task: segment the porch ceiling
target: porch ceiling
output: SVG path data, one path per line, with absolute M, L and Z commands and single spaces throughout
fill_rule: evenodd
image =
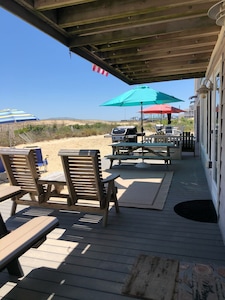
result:
M 0 5 L 4 8 L 40 29 L 68 47 L 75 53 L 106 70 L 118 78 L 129 84 L 136 84 L 183 79 L 204 77 L 209 60 L 217 39 L 220 28 L 207 15 L 208 9 L 219 1 L 191 0 L 154 0 L 150 1 L 120 0 L 0 0 Z

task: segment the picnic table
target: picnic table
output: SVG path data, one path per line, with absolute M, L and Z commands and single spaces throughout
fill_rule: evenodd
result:
M 171 162 L 170 149 L 174 147 L 174 145 L 170 143 L 151 143 L 147 142 L 143 143 L 139 142 L 120 142 L 116 143 L 109 144 L 112 148 L 112 154 L 105 157 L 110 160 L 110 168 L 112 167 L 114 159 L 115 160 L 119 160 L 119 164 L 120 164 L 122 160 L 126 160 L 131 159 L 131 160 L 140 159 L 151 159 L 164 160 L 164 161 L 167 165 L 172 163 Z

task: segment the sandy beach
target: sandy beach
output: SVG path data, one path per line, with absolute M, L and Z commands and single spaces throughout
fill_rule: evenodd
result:
M 32 144 L 26 144 L 18 145 L 17 148 L 20 148 L 36 146 L 40 147 L 42 150 L 43 158 L 48 157 L 48 164 L 47 171 L 52 172 L 62 170 L 61 161 L 58 153 L 60 149 L 96 149 L 100 150 L 101 157 L 111 153 L 111 146 L 109 146 L 112 141 L 110 137 L 104 137 L 104 135 L 97 136 L 81 137 L 70 138 L 55 140 L 46 141 Z

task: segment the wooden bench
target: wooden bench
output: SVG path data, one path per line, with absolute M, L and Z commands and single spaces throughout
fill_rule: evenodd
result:
M 168 164 L 171 164 L 171 158 L 170 156 L 166 156 L 160 155 L 162 156 L 154 155 L 156 156 L 152 155 L 125 155 L 117 154 L 119 155 L 114 154 L 116 155 L 109 155 L 105 156 L 105 158 L 110 159 L 110 168 L 112 167 L 114 159 L 115 160 L 119 160 L 119 164 L 121 164 L 121 161 L 124 160 L 132 160 L 141 159 L 160 160 L 164 160 L 165 163 L 168 167 Z
M 145 142 L 156 143 L 170 143 L 174 146 L 172 148 L 171 146 L 170 153 L 171 159 L 181 159 L 182 157 L 182 136 L 180 135 L 173 135 L 157 134 L 153 134 L 149 136 L 145 136 L 144 140 Z
M 36 217 L 19 227 L 11 232 L 8 231 L 2 218 L 0 213 L 0 272 L 7 267 L 9 274 L 19 277 L 23 276 L 23 272 L 20 264 L 18 258 L 28 250 L 32 247 L 36 248 L 46 239 L 46 235 L 54 229 L 58 224 L 58 220 L 56 217 L 48 216 L 44 216 Z

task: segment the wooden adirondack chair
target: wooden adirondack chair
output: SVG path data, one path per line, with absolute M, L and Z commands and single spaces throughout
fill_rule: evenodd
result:
M 116 195 L 117 190 L 114 183 L 115 179 L 119 177 L 119 175 L 111 175 L 105 179 L 102 178 L 102 174 L 100 154 L 99 150 L 79 150 L 67 149 L 58 151 L 61 157 L 69 195 L 69 200 L 71 207 L 75 206 L 75 210 L 90 212 L 103 215 L 103 226 L 107 226 L 108 212 L 110 202 L 114 202 L 117 214 L 119 212 L 119 208 Z M 97 206 L 92 202 L 97 200 Z
M 44 201 L 45 193 L 45 189 L 43 185 L 38 184 L 38 180 L 40 176 L 40 172 L 38 167 L 36 154 L 34 149 L 5 148 L 0 148 L 0 157 L 2 161 L 7 174 L 7 176 L 11 186 L 16 186 L 21 188 L 21 192 L 12 198 L 13 202 L 12 210 L 11 211 L 11 215 L 14 215 L 16 210 L 17 204 L 31 205 L 38 204 Z M 21 199 L 25 194 L 29 194 L 29 199 Z

